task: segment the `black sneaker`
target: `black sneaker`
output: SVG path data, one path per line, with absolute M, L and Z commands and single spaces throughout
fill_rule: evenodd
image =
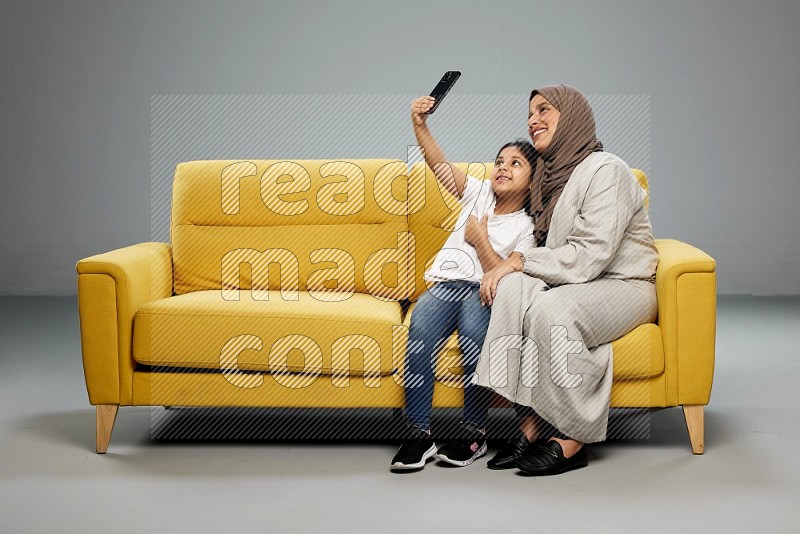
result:
M 439 449 L 436 455 L 437 459 L 441 460 L 450 464 L 458 466 L 468 466 L 477 459 L 486 454 L 487 446 L 484 432 L 478 429 L 470 423 L 462 423 L 462 431 L 465 437 L 449 441 Z
M 392 460 L 390 470 L 407 470 L 420 469 L 424 467 L 428 459 L 432 457 L 436 454 L 436 447 L 434 442 L 431 438 L 430 434 L 417 427 L 409 427 L 407 436 L 403 440 L 397 453 Z

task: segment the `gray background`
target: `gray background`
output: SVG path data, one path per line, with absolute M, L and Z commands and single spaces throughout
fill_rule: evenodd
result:
M 406 146 L 413 143 L 404 98 L 428 92 L 444 70 L 457 69 L 465 73 L 453 93 L 460 96 L 436 130 L 451 159 L 490 159 L 506 131 L 524 133 L 525 97 L 533 86 L 569 82 L 598 102 L 607 96 L 644 95 L 649 101 L 649 146 L 642 150 L 649 162 L 628 161 L 649 171 L 652 188 L 651 214 L 656 237 L 675 237 L 701 247 L 718 260 L 720 293 L 800 294 L 800 254 L 797 153 L 800 148 L 800 64 L 796 61 L 800 4 L 791 1 L 597 2 L 296 2 L 292 6 L 260 1 L 199 2 L 186 1 L 0 1 L 0 216 L 0 294 L 75 294 L 75 261 L 89 255 L 151 239 L 151 185 L 164 180 L 151 155 L 151 103 L 161 95 L 319 95 L 314 108 L 298 108 L 303 136 L 295 145 L 280 144 L 289 114 L 248 123 L 236 139 L 208 138 L 205 153 L 185 142 L 174 145 L 170 158 L 406 157 Z M 476 110 L 465 104 L 490 100 L 522 99 L 518 122 L 485 136 L 486 109 Z M 619 137 L 611 107 L 598 116 L 600 136 L 609 151 L 625 154 L 613 141 Z M 337 102 L 354 102 L 357 94 L 374 103 L 399 102 L 389 110 L 378 106 L 337 108 Z

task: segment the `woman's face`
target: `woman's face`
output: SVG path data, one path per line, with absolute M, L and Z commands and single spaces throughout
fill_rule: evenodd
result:
M 510 146 L 503 149 L 496 158 L 494 167 L 492 171 L 492 189 L 497 195 L 518 193 L 529 189 L 531 176 L 531 165 L 517 147 Z
M 541 154 L 550 146 L 557 127 L 558 121 L 561 113 L 556 109 L 540 94 L 536 94 L 529 104 L 529 113 L 528 124 L 529 134 L 536 150 Z

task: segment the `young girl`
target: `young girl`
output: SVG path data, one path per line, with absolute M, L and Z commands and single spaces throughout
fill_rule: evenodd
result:
M 427 96 L 412 101 L 411 114 L 414 131 L 427 163 L 443 186 L 460 200 L 463 207 L 453 231 L 425 275 L 425 280 L 434 284 L 419 299 L 412 313 L 405 367 L 406 416 L 409 424 L 408 433 L 390 467 L 397 470 L 422 468 L 431 456 L 455 465 L 466 466 L 486 453 L 485 427 L 490 390 L 470 384 L 474 372 L 489 324 L 490 307 L 481 305 L 479 289 L 483 274 L 502 262 L 513 252 L 534 247 L 533 224 L 525 209 L 529 196 L 536 154 L 532 145 L 524 139 L 508 143 L 499 149 L 489 183 L 483 182 L 449 164 L 426 124 L 427 114 L 435 100 Z M 464 415 L 461 425 L 461 438 L 447 443 L 437 450 L 430 433 L 435 360 L 450 335 L 457 330 L 464 363 Z

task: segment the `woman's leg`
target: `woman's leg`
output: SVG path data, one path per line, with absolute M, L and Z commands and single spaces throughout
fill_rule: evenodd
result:
M 539 432 L 538 418 L 530 407 L 522 407 L 516 403 L 518 384 L 521 368 L 521 356 L 528 352 L 531 344 L 526 342 L 523 335 L 523 325 L 526 312 L 547 287 L 542 281 L 522 273 L 512 273 L 503 278 L 498 285 L 496 297 L 491 308 L 490 324 L 485 339 L 474 379 L 476 384 L 494 391 L 514 403 L 515 411 L 520 419 L 520 427 L 521 433 L 509 440 L 487 464 L 490 469 L 514 469 L 516 461 L 538 436 Z
M 430 422 L 434 384 L 434 372 L 436 357 L 443 344 L 456 327 L 460 308 L 459 293 L 445 283 L 441 283 L 434 286 L 420 297 L 412 312 L 406 356 L 404 383 L 406 402 L 406 414 L 409 424 L 426 430 L 430 430 Z
M 541 421 L 539 417 L 532 408 L 514 403 L 513 408 L 519 420 L 519 430 L 524 433 L 528 441 L 532 442 L 537 439 L 541 426 Z
M 560 286 L 545 293 L 526 314 L 524 332 L 537 344 L 537 387 L 519 389 L 518 401 L 531 407 L 563 434 L 529 449 L 517 460 L 516 465 L 523 474 L 539 476 L 559 474 L 569 470 L 584 467 L 588 464 L 584 443 L 604 440 L 606 435 L 610 394 L 613 375 L 611 343 L 640 324 L 654 320 L 657 308 L 653 284 L 610 279 L 599 279 L 588 283 Z
M 546 293 L 547 285 L 540 280 L 520 272 L 507 275 L 498 284 L 497 293 L 491 308 L 491 318 L 474 379 L 476 384 L 489 388 L 512 402 L 517 402 L 518 389 L 522 370 L 521 356 L 531 353 L 532 344 L 524 336 L 524 319 L 528 310 L 540 296 Z
M 610 392 L 613 375 L 613 365 L 610 342 L 622 336 L 637 326 L 655 319 L 657 309 L 654 286 L 647 282 L 632 282 L 610 279 L 600 279 L 584 284 L 565 285 L 552 289 L 541 295 L 526 315 L 524 331 L 536 344 L 538 351 L 538 387 L 518 389 L 518 402 L 532 407 L 546 420 L 571 439 L 556 439 L 562 446 L 566 458 L 579 450 L 584 442 L 602 441 L 606 435 Z
M 487 464 L 488 468 L 496 470 L 512 469 L 516 467 L 516 462 L 532 445 L 537 440 L 539 435 L 542 430 L 540 419 L 530 407 L 520 405 L 515 403 L 513 407 L 520 423 L 520 432 L 514 437 L 510 439 L 502 446 L 491 460 Z
M 463 417 L 464 421 L 471 423 L 478 429 L 484 429 L 488 416 L 488 407 L 492 392 L 488 389 L 472 383 L 472 377 L 475 371 L 488 327 L 490 318 L 490 308 L 481 306 L 479 292 L 479 286 L 475 285 L 469 296 L 462 302 L 458 322 L 459 343 L 462 353 L 464 372 L 464 410 Z

